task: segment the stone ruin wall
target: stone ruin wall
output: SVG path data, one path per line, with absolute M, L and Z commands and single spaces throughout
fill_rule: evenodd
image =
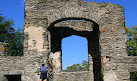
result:
M 113 57 L 103 66 L 104 70 L 104 81 L 111 81 L 108 79 L 110 79 L 114 81 L 129 81 L 129 73 L 133 71 L 137 71 L 136 63 L 137 63 L 136 57 L 128 57 L 126 51 L 126 36 L 125 29 L 124 12 L 124 8 L 118 5 L 109 3 L 104 3 L 88 2 L 73 0 L 75 1 L 55 0 L 25 0 L 25 11 L 24 42 L 24 56 L 22 57 L 17 57 L 1 56 L 0 59 L 0 71 L 3 71 L 0 78 L 4 78 L 1 76 L 10 73 L 14 73 L 21 74 L 22 81 L 38 81 L 39 77 L 40 76 L 36 74 L 38 69 L 41 65 L 43 62 L 48 68 L 49 73 L 48 75 L 49 81 L 58 81 L 56 80 L 63 81 L 93 81 L 93 79 L 97 76 L 94 76 L 93 71 L 93 66 L 92 57 L 94 58 L 98 58 L 99 54 L 99 52 L 94 52 L 97 54 L 91 54 L 94 49 L 94 45 L 92 45 L 93 40 L 90 41 L 91 44 L 88 45 L 89 55 L 89 62 L 90 64 L 89 71 L 71 72 L 65 72 L 61 71 L 61 50 L 56 48 L 60 46 L 60 42 L 61 38 L 59 40 L 51 40 L 53 37 L 53 39 L 57 36 L 61 37 L 60 33 L 58 32 L 62 30 L 56 31 L 55 31 L 55 35 L 53 30 L 64 29 L 65 29 L 75 32 L 70 34 L 68 32 L 64 33 L 65 31 L 66 30 L 63 31 L 64 36 L 62 38 L 64 37 L 75 33 L 79 35 L 87 36 L 88 39 L 95 28 L 94 23 L 98 24 L 99 28 L 99 43 L 100 57 L 105 58 L 101 60 L 108 59 L 104 57 L 108 56 Z M 84 18 L 84 21 L 82 21 L 66 21 L 60 20 L 64 18 L 73 19 L 78 18 L 80 19 Z M 59 43 L 55 43 L 54 51 L 52 48 L 53 48 L 52 43 L 54 43 L 54 42 L 58 42 Z M 6 62 L 9 65 L 6 67 L 4 67 Z M 89 24 L 89 21 L 85 21 L 86 20 L 86 19 L 91 20 Z M 86 34 L 82 32 L 87 32 L 90 34 Z M 85 24 L 83 26 L 82 22 Z M 100 81 L 99 79 L 95 81 Z M 96 59 L 96 63 L 98 62 Z M 81 34 L 78 33 L 80 32 Z
M 23 58 L 19 56 L 7 56 L 7 50 L 6 52 L 7 44 L 8 43 L 4 43 L 0 42 L 0 74 L 4 73 L 4 71 L 10 71 L 8 72 L 13 71 L 17 71 L 24 70 L 23 65 L 22 67 L 23 64 L 22 59 L 23 61 Z
M 9 81 L 6 79 L 7 78 L 3 76 L 6 75 L 20 75 L 24 74 L 23 58 L 24 57 L 17 56 L 13 57 L 15 56 L 9 56 L 5 55 L 8 53 L 6 51 L 7 45 L 8 44 L 0 42 L 0 81 Z
M 49 34 L 52 34 L 48 30 L 49 27 L 54 21 L 59 20 L 63 18 L 75 17 L 78 18 L 84 18 L 89 19 L 95 22 L 99 25 L 100 37 L 99 36 L 100 46 L 101 56 L 113 56 L 113 58 L 117 57 L 124 57 L 127 55 L 126 50 L 126 44 L 125 46 L 126 38 L 125 30 L 124 13 L 124 8 L 118 5 L 107 3 L 86 2 L 81 2 L 81 6 L 77 1 L 71 2 L 73 1 L 60 1 L 62 2 L 55 1 L 47 2 L 49 1 L 40 0 L 42 1 L 37 1 L 37 3 L 32 1 L 26 1 L 26 5 L 25 8 L 26 12 L 25 23 L 25 31 L 28 31 L 27 33 L 28 37 L 31 33 L 27 30 L 32 29 L 34 29 L 30 31 L 32 31 L 39 28 L 43 29 L 45 32 L 45 34 L 43 31 L 43 47 L 46 43 L 49 50 L 46 50 L 49 55 L 51 51 L 51 40 L 50 39 L 52 35 Z M 111 60 L 106 66 L 110 66 L 110 67 L 111 68 L 103 67 L 105 68 L 105 72 L 107 75 L 111 69 L 116 77 L 115 79 L 118 79 L 118 81 L 126 80 L 128 81 L 129 77 L 129 73 L 128 70 L 119 70 L 119 68 L 117 67 L 117 63 L 113 63 Z M 33 48 L 33 46 L 31 47 L 28 45 L 33 43 L 29 42 L 33 39 L 37 40 L 36 41 L 40 40 L 36 38 L 32 38 L 32 35 L 30 40 L 30 38 L 26 40 L 28 44 L 25 44 L 28 50 L 27 51 Z M 59 80 L 64 80 L 60 73 L 56 74 L 57 73 L 53 71 L 54 76 L 54 80 L 61 79 Z M 78 27 L 73 26 L 73 29 L 76 31 L 91 31 L 89 27 L 85 28 L 85 30 Z M 122 78 L 117 76 L 119 73 L 119 76 L 123 76 L 123 72 L 126 76 L 122 77 Z M 64 77 L 69 75 L 69 73 L 64 73 Z M 90 77 L 89 81 L 92 81 L 93 77 Z M 58 23 L 55 22 L 56 24 L 53 26 L 58 26 Z M 71 26 L 70 26 L 66 28 L 71 28 Z M 115 67 L 111 67 L 113 64 L 114 66 Z M 57 53 L 60 53 L 58 50 Z M 29 54 L 25 54 L 26 56 Z M 123 64 L 125 63 L 121 63 L 119 64 Z M 122 67 L 123 66 L 118 66 L 120 67 Z M 65 25 L 61 26 L 64 27 L 64 26 Z M 53 53 L 56 54 L 56 53 L 57 52 Z M 92 71 L 91 71 L 92 73 L 94 72 Z M 115 70 L 112 69 L 114 68 Z M 34 5 L 35 3 L 35 7 Z

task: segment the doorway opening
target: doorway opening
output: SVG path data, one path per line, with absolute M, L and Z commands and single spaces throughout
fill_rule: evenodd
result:
M 79 36 L 75 35 L 74 35 L 67 37 L 63 38 L 62 42 L 61 46 L 62 44 L 62 70 L 65 71 L 82 71 L 89 70 L 88 54 L 88 42 L 86 38 L 84 37 Z
M 21 75 L 4 75 L 8 81 L 21 81 Z

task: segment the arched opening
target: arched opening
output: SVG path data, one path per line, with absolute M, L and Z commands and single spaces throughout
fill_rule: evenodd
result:
M 87 70 L 89 69 L 89 64 L 87 64 L 88 62 L 88 42 L 86 38 L 85 37 L 75 36 L 77 35 L 73 35 L 62 39 L 62 45 L 61 43 L 62 49 L 62 70 L 76 71 Z
M 93 21 L 89 19 L 83 18 L 78 18 L 72 17 L 74 18 L 64 18 L 57 20 L 50 24 L 50 26 L 48 28 L 49 32 L 50 30 L 51 40 L 50 38 L 51 42 L 50 40 L 51 51 L 53 54 L 57 54 L 57 52 L 60 53 L 62 51 L 61 46 L 61 42 L 64 37 L 67 37 L 72 35 L 76 35 L 81 36 L 87 38 L 88 42 L 88 52 L 91 57 L 90 60 L 90 62 L 93 61 L 93 64 L 91 63 L 88 64 L 92 64 L 93 68 L 93 70 L 89 70 L 93 72 L 94 76 L 94 81 L 103 81 L 103 78 L 101 68 L 101 57 L 100 52 L 99 37 L 100 32 L 99 31 L 99 25 Z M 63 21 L 67 21 L 69 20 L 82 20 L 93 23 L 92 26 L 92 32 L 89 28 L 89 31 L 85 30 L 80 30 L 80 31 L 72 27 L 63 25 L 61 26 L 57 26 L 56 28 L 56 24 L 58 24 L 58 23 Z M 59 70 L 58 72 L 60 72 L 61 67 L 54 70 L 60 69 Z M 62 64 L 62 63 L 63 62 L 59 63 Z M 87 26 L 82 26 L 85 27 Z M 61 55 L 60 57 L 62 57 Z

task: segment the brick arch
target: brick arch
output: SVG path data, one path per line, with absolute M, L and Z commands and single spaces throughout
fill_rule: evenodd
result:
M 97 31 L 99 31 L 99 27 L 99 25 L 95 22 L 89 19 L 80 17 L 81 18 L 77 17 L 70 17 L 66 18 L 63 18 L 55 21 L 51 23 L 50 24 L 48 27 L 49 32 L 54 26 L 56 24 L 62 21 L 71 20 L 84 20 L 90 22 L 94 23 L 93 24 L 93 30 L 94 30 L 98 29 Z M 96 27 L 98 28 L 95 28 Z
M 48 26 L 51 26 L 49 25 L 55 21 L 65 18 L 82 18 L 92 20 L 92 21 L 98 23 L 96 24 L 101 25 L 105 22 L 100 21 L 102 17 L 102 16 L 95 14 L 97 13 L 85 12 L 83 11 L 78 9 L 77 7 L 75 10 L 67 9 L 64 11 L 60 11 L 60 13 L 54 13 L 53 15 L 49 15 L 48 18 Z

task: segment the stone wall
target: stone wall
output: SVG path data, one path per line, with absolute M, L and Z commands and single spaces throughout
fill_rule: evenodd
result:
M 77 31 L 93 31 L 93 23 L 91 22 L 86 21 L 82 20 L 76 20 L 74 21 L 63 21 L 56 24 L 55 23 L 55 27 L 67 27 L 72 28 Z
M 57 77 L 55 81 L 70 81 L 71 78 L 71 81 L 80 81 L 78 80 L 85 81 L 93 80 L 90 78 L 94 76 L 90 76 L 93 75 L 88 72 L 90 71 L 79 71 L 77 72 L 61 72 L 60 77 Z
M 24 70 L 23 61 L 22 62 L 23 58 L 21 57 L 19 57 L 15 56 L 17 57 L 7 56 L 1 56 L 0 59 L 0 71 L 17 71 Z
M 4 75 L 23 75 L 24 73 L 23 58 L 24 57 L 16 56 L 7 56 L 6 53 L 6 48 L 7 44 L 5 43 L 0 42 L 0 56 L 1 54 L 0 59 L 0 81 L 8 81 Z
M 107 57 L 105 56 L 114 57 L 120 57 L 124 58 L 127 55 L 126 50 L 126 43 L 125 45 L 126 39 L 125 29 L 124 12 L 124 8 L 121 6 L 115 4 L 107 3 L 86 2 L 77 0 L 72 1 L 68 0 L 56 0 L 52 1 L 46 0 L 26 0 L 25 5 L 25 42 L 24 48 L 25 48 L 24 53 L 25 57 L 29 58 L 29 59 L 28 65 L 29 63 L 30 61 L 34 61 L 33 65 L 29 65 L 29 66 L 26 64 L 24 65 L 29 67 L 30 68 L 35 67 L 37 66 L 33 66 L 37 64 L 39 65 L 38 58 L 37 60 L 33 60 L 36 56 L 39 58 L 41 57 L 42 62 L 46 64 L 51 72 L 50 81 L 55 81 L 58 79 L 62 80 L 67 81 L 62 78 L 62 76 L 64 77 L 72 74 L 73 75 L 72 73 L 66 73 L 62 74 L 61 67 L 61 55 L 62 57 L 61 50 L 61 40 L 65 37 L 71 36 L 72 35 L 76 35 L 84 37 L 86 37 L 88 41 L 89 63 L 92 65 L 88 68 L 92 70 L 87 71 L 91 74 L 86 73 L 86 75 L 90 76 L 89 81 L 100 81 L 102 80 L 101 75 L 101 57 Z M 119 68 L 115 69 L 111 66 L 115 66 L 119 65 L 121 67 L 127 63 L 120 63 L 121 65 L 118 64 L 118 62 L 113 63 L 113 61 L 106 61 L 106 64 L 102 67 L 104 67 L 104 76 L 106 76 L 112 71 L 118 81 L 127 81 L 129 80 L 128 73 L 129 75 L 128 69 L 122 69 L 122 70 Z M 51 54 L 53 56 L 50 61 L 48 61 L 48 60 Z M 68 20 L 82 20 L 80 21 L 66 21 Z M 60 57 L 56 58 L 53 58 L 57 55 L 60 55 Z M 47 54 L 44 58 L 42 57 L 44 53 Z M 33 71 L 29 71 L 33 76 Z M 121 76 L 124 72 L 126 76 Z M 69 78 L 70 80 L 74 80 L 74 78 Z M 80 73 L 80 76 L 85 76 L 84 74 L 82 75 Z M 30 75 L 26 74 L 25 74 L 26 77 Z M 78 80 L 75 75 L 75 80 Z M 56 64 L 57 59 L 59 63 Z M 40 40 L 43 42 L 39 43 L 39 41 Z M 110 68 L 106 67 L 110 65 Z M 36 33 L 31 33 L 31 32 L 35 32 Z M 41 48 L 41 50 L 38 49 Z M 114 60 L 113 57 L 112 60 Z M 36 30 L 39 29 L 41 30 Z M 32 57 L 27 57 L 30 56 Z
M 0 42 L 0 56 L 1 54 L 0 59 L 0 74 L 4 74 L 4 72 L 16 71 L 20 71 L 24 70 L 23 61 L 23 57 L 17 56 L 8 56 L 5 54 L 6 50 L 6 45 L 8 44 Z
M 129 81 L 129 75 L 130 71 L 136 71 L 136 57 L 127 57 L 126 46 L 126 35 L 125 30 L 124 11 L 123 7 L 115 4 L 107 3 L 86 2 L 79 0 L 41 0 L 25 0 L 25 13 L 24 36 L 24 57 L 14 57 L 4 56 L 4 51 L 0 52 L 1 57 L 0 58 L 0 69 L 1 73 L 0 77 L 1 81 L 5 81 L 3 75 L 8 74 L 21 74 L 22 81 L 38 81 L 39 77 L 37 74 L 38 69 L 43 63 L 46 65 L 48 72 L 48 80 L 51 81 L 69 81 L 67 80 L 74 81 L 103 81 L 103 75 L 104 77 L 104 81 Z M 65 37 L 71 36 L 72 35 L 76 35 L 81 36 L 87 38 L 88 42 L 88 48 L 89 66 L 89 71 L 69 72 L 63 72 L 61 68 L 62 66 L 62 57 L 61 40 Z M 0 46 L 0 49 L 4 50 L 3 47 L 5 46 Z M 68 21 L 70 20 L 78 20 L 76 21 Z

